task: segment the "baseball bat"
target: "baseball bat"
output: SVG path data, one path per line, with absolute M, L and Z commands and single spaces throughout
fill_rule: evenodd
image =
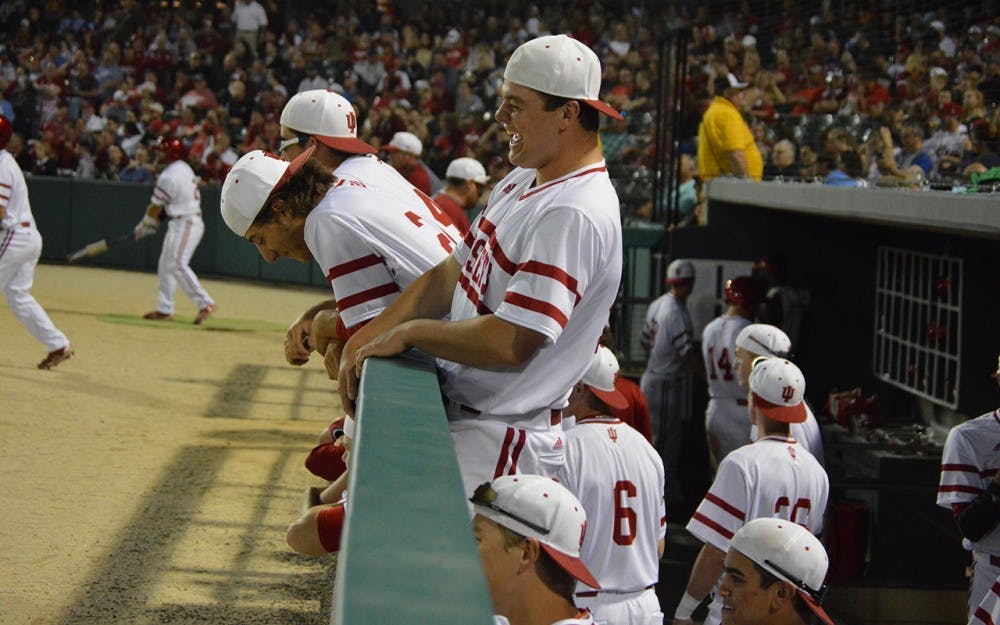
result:
M 68 262 L 72 263 L 84 258 L 96 256 L 105 252 L 124 243 L 137 240 L 133 230 L 110 239 L 106 238 L 91 243 L 80 249 L 69 254 L 67 258 Z

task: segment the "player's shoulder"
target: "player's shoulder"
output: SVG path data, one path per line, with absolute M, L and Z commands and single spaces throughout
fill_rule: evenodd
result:
M 952 430 L 962 433 L 976 431 L 995 431 L 1000 436 L 1000 409 L 996 409 L 964 422 L 955 426 Z

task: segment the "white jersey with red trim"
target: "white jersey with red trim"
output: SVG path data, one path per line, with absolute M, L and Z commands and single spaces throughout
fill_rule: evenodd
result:
M 34 219 L 31 211 L 25 179 L 22 171 L 15 158 L 5 149 L 1 149 L 0 154 L 0 206 L 3 210 L 3 217 L 0 221 L 0 228 L 11 230 L 23 223 L 34 224 Z
M 651 350 L 656 331 L 656 318 L 660 307 L 662 307 L 668 298 L 669 292 L 652 301 L 647 308 L 644 321 L 644 326 L 640 335 L 640 344 L 647 350 Z
M 702 352 L 708 383 L 708 393 L 711 398 L 738 399 L 747 399 L 747 391 L 740 386 L 738 376 L 733 370 L 735 359 L 735 340 L 740 331 L 752 322 L 741 315 L 722 315 L 705 326 L 702 335 Z M 745 414 L 743 421 L 750 428 Z
M 829 481 L 826 472 L 814 457 L 792 437 L 769 435 L 733 451 L 720 462 L 714 481 L 686 527 L 691 534 L 727 553 L 732 535 L 750 521 L 757 518 L 783 518 L 804 526 L 817 536 L 821 533 L 829 491 Z M 721 617 L 721 600 L 717 593 L 710 605 L 706 625 L 719 624 Z
M 938 505 L 950 509 L 955 504 L 967 504 L 983 493 L 1000 467 L 1000 408 L 958 425 L 951 429 L 944 446 L 937 500 Z M 1000 525 L 975 542 L 963 538 L 963 545 L 966 549 L 1000 556 Z
M 693 347 L 693 324 L 689 313 L 685 305 L 674 297 L 671 292 L 664 296 L 662 304 L 657 306 L 652 322 L 652 346 L 644 375 L 664 378 L 673 376 L 684 372 L 683 358 Z
M 602 161 L 535 188 L 535 170 L 517 168 L 495 186 L 485 209 L 453 256 L 462 268 L 452 301 L 451 320 L 459 321 L 489 314 L 546 336 L 546 342 L 525 366 L 514 369 L 482 369 L 438 359 L 444 394 L 452 400 L 492 416 L 536 415 L 550 408 L 564 408 L 572 386 L 582 377 L 592 357 L 620 285 L 622 258 L 622 240 L 618 198 Z
M 829 492 L 829 481 L 826 472 L 816 459 L 792 437 L 768 435 L 729 454 L 719 465 L 716 476 L 708 492 L 686 527 L 694 536 L 726 552 L 733 534 L 752 519 L 772 517 L 788 519 L 806 527 L 817 536 L 823 530 L 823 519 Z
M 980 623 L 987 625 L 994 625 L 1000 622 L 1000 578 L 997 578 L 993 583 L 980 602 L 971 612 L 969 625 L 976 625 Z
M 200 215 L 200 192 L 198 188 L 198 177 L 185 160 L 176 160 L 166 166 L 157 178 L 150 202 L 152 204 L 163 206 L 168 217 L 173 218 Z
M 609 417 L 598 417 L 576 422 L 575 426 L 566 430 L 566 461 L 558 475 L 560 480 L 582 503 L 587 513 L 588 525 L 580 557 L 599 582 L 603 593 L 630 593 L 643 590 L 658 581 L 659 567 L 658 542 L 665 537 L 664 470 L 661 457 L 644 437 L 621 420 Z M 577 604 L 591 608 L 599 620 L 601 613 L 578 597 Z M 590 587 L 578 582 L 577 591 L 592 591 Z
M 447 257 L 461 237 L 448 216 L 429 199 L 400 177 L 390 175 L 381 168 L 384 164 L 373 158 L 350 158 L 334 172 L 338 179 L 306 219 L 304 232 L 306 244 L 330 283 L 344 326 L 350 329 L 378 315 L 407 285 Z

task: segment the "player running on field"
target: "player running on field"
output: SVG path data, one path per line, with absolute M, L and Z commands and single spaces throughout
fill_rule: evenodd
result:
M 37 366 L 41 369 L 50 369 L 73 355 L 73 351 L 66 336 L 56 328 L 45 311 L 29 292 L 34 276 L 34 271 L 42 250 L 42 238 L 36 227 L 29 203 L 28 191 L 23 173 L 12 154 L 6 150 L 13 133 L 12 126 L 6 117 L 0 115 L 0 287 L 12 312 L 37 340 L 45 345 L 49 351 L 47 355 Z
M 659 560 L 663 553 L 666 528 L 663 464 L 657 452 L 642 434 L 618 419 L 609 416 L 613 409 L 627 407 L 627 398 L 614 387 L 619 371 L 618 361 L 608 348 L 601 346 L 580 382 L 575 385 L 565 412 L 575 417 L 575 424 L 566 431 L 566 463 L 558 478 L 582 503 L 589 519 L 586 537 L 581 547 L 581 557 L 602 587 L 600 591 L 577 584 L 576 604 L 590 610 L 596 621 L 610 625 L 652 625 L 662 623 L 663 615 L 654 589 L 659 573 Z
M 622 241 L 618 199 L 608 175 L 598 140 L 599 112 L 619 117 L 618 113 L 599 100 L 601 69 L 597 55 L 585 45 L 563 34 L 534 39 L 517 48 L 506 65 L 497 118 L 510 136 L 509 159 L 517 168 L 495 185 L 487 205 L 456 252 L 412 284 L 384 312 L 349 340 L 341 362 L 340 390 L 343 404 L 350 407 L 356 396 L 358 374 L 365 357 L 395 355 L 415 346 L 435 357 L 462 476 L 468 490 L 495 476 L 519 473 L 553 474 L 564 461 L 561 414 L 571 389 L 587 369 L 619 288 L 622 260 Z
M 157 178 L 151 200 L 142 219 L 135 227 L 136 239 L 155 233 L 163 219 L 167 218 L 169 222 L 158 263 L 158 299 L 156 309 L 144 315 L 145 320 L 167 320 L 172 318 L 174 311 L 174 298 L 178 282 L 185 294 L 199 308 L 193 323 L 202 324 L 216 309 L 216 304 L 204 288 L 189 265 L 192 257 L 204 234 L 205 227 L 201 214 L 201 199 L 197 176 L 186 161 L 186 150 L 179 138 L 161 138 L 158 149 L 165 166 Z
M 801 524 L 815 534 L 821 533 L 829 489 L 829 480 L 824 469 L 809 452 L 790 436 L 789 424 L 802 422 L 807 417 L 804 402 L 805 379 L 800 370 L 789 361 L 778 358 L 758 358 L 749 377 L 749 416 L 760 432 L 759 439 L 734 451 L 721 461 L 714 481 L 687 526 L 689 532 L 705 543 L 695 562 L 684 594 L 675 612 L 673 625 L 690 625 L 692 612 L 712 590 L 723 571 L 723 561 L 734 533 L 752 519 L 771 516 Z M 721 601 L 717 593 L 704 622 L 709 625 L 719 625 L 721 617 Z

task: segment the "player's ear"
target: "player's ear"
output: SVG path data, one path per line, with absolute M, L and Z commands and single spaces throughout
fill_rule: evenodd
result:
M 562 121 L 565 123 L 570 123 L 577 119 L 581 116 L 581 108 L 580 110 L 581 103 L 577 100 L 568 100 L 562 107 Z
M 531 538 L 524 538 L 518 547 L 521 551 L 521 558 L 519 564 L 519 571 L 523 569 L 533 569 L 541 556 L 541 548 L 537 539 Z
M 785 606 L 793 602 L 795 597 L 796 592 L 791 584 L 779 581 L 771 586 L 771 606 L 776 610 L 780 610 Z

